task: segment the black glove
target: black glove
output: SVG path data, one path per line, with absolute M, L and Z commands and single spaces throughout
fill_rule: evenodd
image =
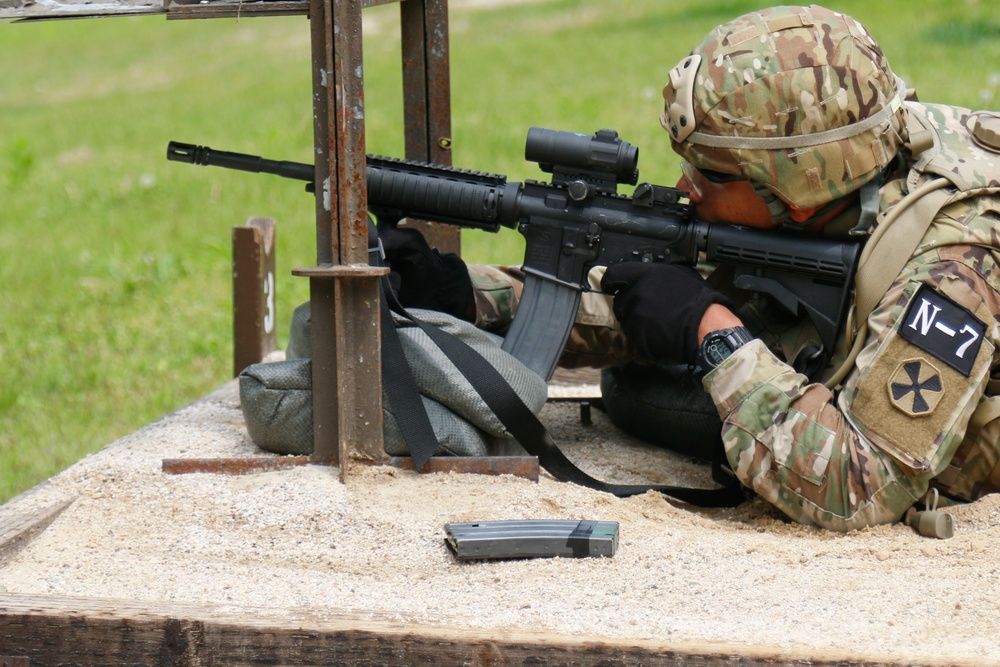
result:
M 459 318 L 467 319 L 473 298 L 473 288 L 465 263 L 458 255 L 450 253 L 443 254 L 430 247 L 420 232 L 411 228 L 391 228 L 380 231 L 380 236 L 388 264 L 391 270 L 390 279 L 403 306 L 444 312 Z
M 613 309 L 632 350 L 646 360 L 664 363 L 677 363 L 694 364 L 698 353 L 698 329 L 706 309 L 715 302 L 730 307 L 729 301 L 709 286 L 694 268 L 679 265 L 636 262 L 626 262 L 608 267 L 601 283 L 601 291 L 614 294 Z

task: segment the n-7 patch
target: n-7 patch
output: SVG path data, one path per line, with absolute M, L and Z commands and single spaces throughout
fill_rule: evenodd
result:
M 898 331 L 901 337 L 966 376 L 970 376 L 986 331 L 986 325 L 972 313 L 949 298 L 926 285 L 922 285 L 911 302 Z
M 973 312 L 959 304 L 957 297 L 943 294 L 924 284 L 910 283 L 904 292 L 911 295 L 891 331 L 882 337 L 875 355 L 863 368 L 855 390 L 844 409 L 860 432 L 905 468 L 919 474 L 931 470 L 940 464 L 957 418 L 965 414 L 968 401 L 975 399 L 988 372 L 994 349 L 992 339 L 986 339 L 985 306 Z

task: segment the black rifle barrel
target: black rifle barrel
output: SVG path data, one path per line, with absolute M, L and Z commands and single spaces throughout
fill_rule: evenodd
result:
M 215 150 L 209 147 L 170 141 L 167 147 L 167 160 L 207 166 L 215 166 L 256 173 L 265 173 L 308 182 L 314 182 L 314 165 L 287 161 L 276 161 L 253 155 Z
M 507 184 L 504 176 L 465 171 L 387 158 L 367 156 L 367 174 L 369 207 L 378 218 L 395 213 L 396 217 L 418 217 L 424 212 L 433 221 L 497 232 L 501 223 L 513 227 L 512 205 L 518 194 L 519 184 Z M 256 173 L 265 173 L 313 183 L 315 166 L 303 163 L 272 160 L 254 155 L 216 150 L 210 147 L 171 141 L 167 149 L 168 160 L 198 165 L 215 166 Z M 500 210 L 506 194 L 507 206 Z

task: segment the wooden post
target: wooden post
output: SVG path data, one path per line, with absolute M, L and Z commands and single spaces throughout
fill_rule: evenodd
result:
M 275 221 L 271 218 L 254 217 L 249 219 L 245 225 L 233 227 L 233 295 L 234 377 L 250 365 L 261 361 L 266 355 L 276 349 L 275 266 Z

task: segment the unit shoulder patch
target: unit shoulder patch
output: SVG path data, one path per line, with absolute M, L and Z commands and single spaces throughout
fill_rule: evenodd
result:
M 922 350 L 969 378 L 986 332 L 986 325 L 971 312 L 948 297 L 925 285 L 921 286 L 911 302 L 898 331 L 900 336 Z
M 937 406 L 944 394 L 944 387 L 940 372 L 937 367 L 923 357 L 903 360 L 889 378 L 888 387 L 890 403 L 899 410 L 912 417 L 921 417 L 931 414 Z

